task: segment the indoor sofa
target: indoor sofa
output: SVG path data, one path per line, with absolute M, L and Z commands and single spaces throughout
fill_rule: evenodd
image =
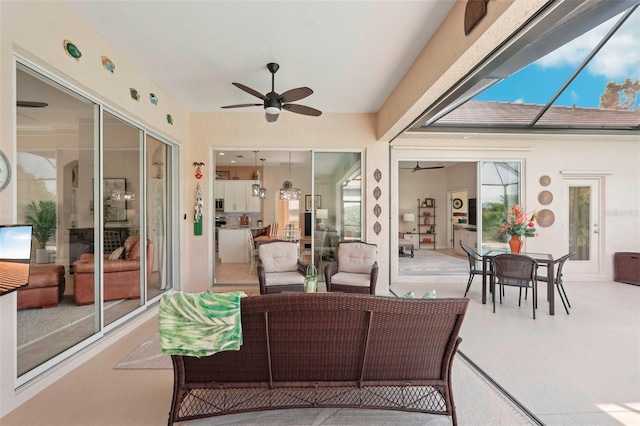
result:
M 124 243 L 121 256 L 111 256 L 105 255 L 104 266 L 104 301 L 122 299 L 135 299 L 140 297 L 140 251 L 139 236 L 130 236 Z M 94 303 L 94 255 L 85 253 L 74 264 L 74 301 L 76 305 L 84 305 Z M 148 282 L 152 269 L 154 245 L 147 239 L 146 264 L 146 274 Z

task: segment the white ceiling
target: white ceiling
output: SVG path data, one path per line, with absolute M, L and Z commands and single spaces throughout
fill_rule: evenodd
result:
M 271 78 L 265 64 L 276 61 L 281 66 L 275 77 L 275 92 L 280 93 L 298 87 L 308 86 L 315 92 L 310 96 L 294 103 L 310 106 L 326 113 L 370 113 L 378 111 L 454 4 L 454 0 L 396 1 L 205 1 L 68 1 L 69 6 L 172 97 L 191 111 L 222 111 L 220 107 L 226 105 L 261 102 L 256 98 L 233 86 L 231 82 L 239 82 L 263 94 L 271 91 Z M 237 112 L 257 112 L 261 106 L 224 111 Z

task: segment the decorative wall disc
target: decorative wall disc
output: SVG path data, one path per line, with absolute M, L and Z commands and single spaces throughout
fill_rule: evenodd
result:
M 380 215 L 382 210 L 379 204 L 376 204 L 374 207 L 374 213 L 378 218 Z
M 555 220 L 555 216 L 553 212 L 551 210 L 547 209 L 542 209 L 538 214 L 537 220 L 538 224 L 542 227 L 547 227 L 551 226 L 554 222 Z
M 381 194 L 381 190 L 377 185 L 373 192 L 373 194 L 376 200 L 378 200 L 380 198 Z
M 538 200 L 542 205 L 546 205 L 550 204 L 553 200 L 553 195 L 550 191 L 544 190 L 545 191 L 541 191 L 538 197 Z
M 378 169 L 376 169 L 374 173 L 374 177 L 377 182 L 380 182 L 381 178 L 382 178 L 382 174 L 380 170 Z
M 551 179 L 548 175 L 545 175 L 541 176 L 539 181 L 542 186 L 547 186 L 551 183 Z
M 158 99 L 154 93 L 150 93 L 149 96 L 150 96 L 150 100 L 151 104 L 156 105 L 158 105 Z
M 138 91 L 134 88 L 130 88 L 130 95 L 132 99 L 139 102 L 140 98 L 140 95 Z
M 375 233 L 376 233 L 378 236 L 381 231 L 381 227 L 382 228 L 379 222 L 376 221 L 373 228 Z

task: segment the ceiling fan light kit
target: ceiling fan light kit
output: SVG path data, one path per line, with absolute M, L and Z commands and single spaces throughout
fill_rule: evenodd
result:
M 262 100 L 263 104 L 256 103 L 252 104 L 242 104 L 225 106 L 221 107 L 225 109 L 232 108 L 238 108 L 256 106 L 263 106 L 265 110 L 265 114 L 267 122 L 276 122 L 282 109 L 299 114 L 311 116 L 320 116 L 323 112 L 307 106 L 290 103 L 304 98 L 311 95 L 314 91 L 307 87 L 302 87 L 290 90 L 281 94 L 275 93 L 275 74 L 279 68 L 278 63 L 270 63 L 266 66 L 271 73 L 272 79 L 271 91 L 265 95 L 240 83 L 231 83 L 236 87 Z

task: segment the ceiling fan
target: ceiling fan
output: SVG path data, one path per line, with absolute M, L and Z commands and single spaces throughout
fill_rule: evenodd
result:
M 305 98 L 313 93 L 312 89 L 307 87 L 303 87 L 292 89 L 281 94 L 275 93 L 274 86 L 275 74 L 279 68 L 278 63 L 270 63 L 266 65 L 272 75 L 272 85 L 271 92 L 264 95 L 257 91 L 239 83 L 233 82 L 233 85 L 250 94 L 262 100 L 264 103 L 243 104 L 224 106 L 221 108 L 237 108 L 255 106 L 263 106 L 265 110 L 267 122 L 275 122 L 278 118 L 279 114 L 282 109 L 295 113 L 312 116 L 319 116 L 323 113 L 316 109 L 307 106 L 289 103 Z
M 419 166 L 419 162 L 417 162 L 415 167 L 411 168 L 402 168 L 400 169 L 405 169 L 412 170 L 412 172 L 418 171 L 421 170 L 441 169 L 445 167 L 443 166 L 437 166 L 425 167 L 421 167 Z
M 18 100 L 16 103 L 17 107 L 30 108 L 40 108 L 47 107 L 48 103 L 43 102 L 31 101 L 22 101 Z

